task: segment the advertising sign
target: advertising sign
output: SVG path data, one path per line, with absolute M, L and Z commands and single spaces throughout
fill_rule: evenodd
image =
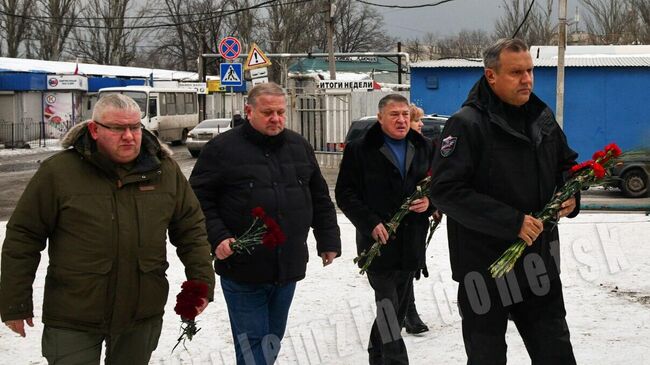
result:
M 79 90 L 88 91 L 88 84 L 86 76 L 76 75 L 47 75 L 47 90 Z

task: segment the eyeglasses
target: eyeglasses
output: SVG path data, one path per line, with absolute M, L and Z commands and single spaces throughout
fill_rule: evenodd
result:
M 123 134 L 127 129 L 132 133 L 138 133 L 142 131 L 143 126 L 140 122 L 136 125 L 118 126 L 112 126 L 106 125 L 97 121 L 93 122 L 105 128 L 114 133 L 119 134 Z

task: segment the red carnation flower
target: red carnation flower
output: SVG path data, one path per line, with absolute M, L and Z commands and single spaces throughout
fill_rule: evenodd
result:
M 593 154 L 592 159 L 595 161 L 605 158 L 607 154 L 603 151 L 597 151 Z
M 252 255 L 254 246 L 262 245 L 269 249 L 273 249 L 286 241 L 286 237 L 278 224 L 274 219 L 267 215 L 261 207 L 255 207 L 250 213 L 256 218 L 251 225 L 242 236 L 238 237 L 234 242 L 230 244 L 231 249 L 236 253 L 241 253 L 245 252 Z
M 616 143 L 611 143 L 605 147 L 605 152 L 611 152 L 611 155 L 614 157 L 619 157 L 622 153 L 621 149 L 618 147 Z
M 262 238 L 262 244 L 269 249 L 273 249 L 286 241 L 286 237 L 277 223 L 277 222 L 270 217 L 264 217 L 264 223 L 267 229 Z
M 253 208 L 251 211 L 252 216 L 258 218 L 264 218 L 266 215 L 264 209 L 258 206 L 258 207 Z
M 189 280 L 182 283 L 181 287 L 181 291 L 177 296 L 177 302 L 174 310 L 181 318 L 182 323 L 181 328 L 181 334 L 177 342 L 172 351 L 182 342 L 184 344 L 185 339 L 192 340 L 193 337 L 200 329 L 196 327 L 195 319 L 198 314 L 198 307 L 202 306 L 208 295 L 208 285 L 204 282 Z
M 591 160 L 576 164 L 577 165 L 572 166 L 571 170 L 570 170 L 572 174 L 574 174 L 583 169 L 588 167 L 592 166 L 594 162 Z
M 605 170 L 602 165 L 598 163 L 594 163 L 592 167 L 594 172 L 594 176 L 598 179 L 602 179 L 605 175 L 606 174 Z

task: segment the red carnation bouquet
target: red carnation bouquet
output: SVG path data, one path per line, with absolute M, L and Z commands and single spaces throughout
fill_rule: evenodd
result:
M 184 347 L 185 347 L 184 343 L 186 339 L 191 341 L 193 336 L 197 334 L 200 328 L 197 328 L 195 319 L 199 312 L 199 308 L 204 304 L 204 300 L 207 300 L 208 290 L 209 289 L 207 284 L 201 281 L 187 280 L 181 286 L 182 290 L 177 296 L 177 302 L 174 308 L 175 312 L 181 317 L 181 334 L 178 339 L 176 344 L 172 350 L 172 353 L 178 345 L 182 342 Z
M 533 216 L 545 223 L 556 219 L 562 203 L 584 188 L 602 183 L 607 173 L 608 168 L 615 164 L 615 159 L 621 155 L 621 149 L 614 143 L 606 146 L 603 151 L 598 151 L 593 154 L 592 159 L 573 166 L 570 170 L 570 177 L 547 205 L 542 210 Z M 501 277 L 511 271 L 517 260 L 522 254 L 527 245 L 521 238 L 502 254 L 489 268 L 491 274 L 493 278 Z
M 286 241 L 286 237 L 276 221 L 266 214 L 263 208 L 259 207 L 252 208 L 251 214 L 254 218 L 253 222 L 246 232 L 230 244 L 230 248 L 236 253 L 241 253 L 245 252 L 251 254 L 254 246 L 258 245 L 262 245 L 269 249 L 273 249 Z

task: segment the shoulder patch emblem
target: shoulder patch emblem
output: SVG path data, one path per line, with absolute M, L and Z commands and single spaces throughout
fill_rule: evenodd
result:
M 443 157 L 447 157 L 451 155 L 454 151 L 456 146 L 456 144 L 458 137 L 455 137 L 450 135 L 442 140 L 441 149 L 440 147 L 440 152 Z

